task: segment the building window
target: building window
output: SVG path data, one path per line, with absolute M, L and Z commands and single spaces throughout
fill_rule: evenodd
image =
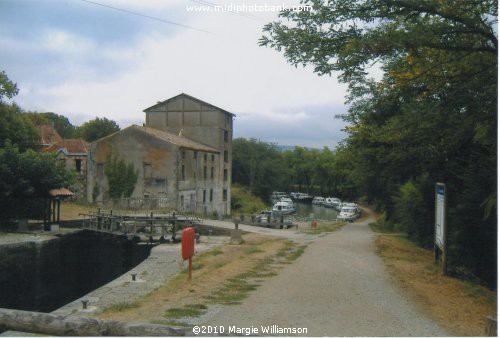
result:
M 203 190 L 203 203 L 207 202 L 206 201 L 206 190 Z
M 223 180 L 226 181 L 228 180 L 228 170 L 226 169 L 224 169 Z
M 181 170 L 181 174 L 182 180 L 185 180 L 185 165 L 182 165 Z
M 228 160 L 228 151 L 226 151 L 228 150 L 224 151 L 224 162 L 226 162 L 227 164 Z
M 197 159 L 197 151 L 194 151 L 193 154 L 193 158 L 196 159 Z
M 204 176 L 203 174 L 204 179 L 207 179 L 207 166 L 205 166 L 204 165 L 203 170 Z
M 102 178 L 104 175 L 104 164 L 102 163 L 98 163 L 97 166 L 97 176 L 98 178 Z
M 75 159 L 75 168 L 77 173 L 81 173 L 82 171 L 82 160 L 80 159 Z
M 166 179 L 155 179 L 155 184 L 157 187 L 164 188 L 166 185 Z
M 144 162 L 143 164 L 144 178 L 149 179 L 147 178 L 151 178 L 152 174 L 151 169 L 151 163 L 147 162 Z
M 223 192 L 223 201 L 227 201 L 227 189 L 224 189 Z
M 181 152 L 181 158 L 184 159 L 185 159 L 185 152 L 183 149 Z
M 210 189 L 210 192 L 209 197 L 211 203 L 213 200 L 213 189 Z
M 184 207 L 184 196 L 182 195 L 181 194 L 180 201 L 181 207 L 180 205 L 182 211 Z
M 211 161 L 213 162 L 215 160 L 215 156 L 213 153 L 211 156 Z
M 206 162 L 208 158 L 208 154 L 205 153 L 204 156 L 204 161 Z
M 215 178 L 214 177 L 214 167 L 211 167 L 211 179 Z
M 224 142 L 227 143 L 229 138 L 229 134 L 227 130 L 224 130 Z

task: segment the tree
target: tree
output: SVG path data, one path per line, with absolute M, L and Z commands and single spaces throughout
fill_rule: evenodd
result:
M 269 201 L 272 191 L 277 190 L 286 190 L 289 182 L 288 179 L 290 175 L 286 163 L 278 149 L 274 145 L 252 139 L 248 140 L 241 138 L 233 140 L 233 182 L 248 186 L 254 194 L 260 197 L 265 201 Z
M 40 112 L 28 112 L 26 113 L 32 122 L 36 125 L 49 125 L 53 124 L 55 129 L 63 139 L 69 139 L 74 138 L 75 131 L 75 127 L 69 122 L 68 118 L 62 115 L 56 114 L 52 112 L 38 113 Z
M 23 151 L 30 148 L 36 148 L 39 138 L 38 132 L 33 124 L 16 104 L 9 104 L 2 101 L 3 97 L 11 98 L 18 94 L 18 90 L 16 84 L 9 80 L 9 79 L 3 70 L 0 74 L 0 147 L 4 147 L 9 142 L 18 146 Z
M 342 117 L 350 124 L 347 128 L 348 137 L 337 151 L 334 169 L 347 180 L 350 191 L 362 194 L 387 213 L 391 222 L 399 222 L 420 245 L 430 246 L 429 224 L 433 211 L 424 201 L 432 200 L 433 182 L 440 181 L 449 185 L 450 239 L 449 255 L 453 273 L 479 276 L 491 286 L 496 284 L 496 274 L 491 274 L 491 266 L 496 266 L 496 243 L 497 75 L 497 1 L 380 0 L 338 1 L 305 0 L 303 5 L 310 5 L 313 10 L 299 12 L 287 11 L 280 13 L 282 21 L 266 25 L 260 43 L 283 52 L 288 61 L 294 65 L 312 65 L 319 75 L 338 73 L 340 81 L 348 83 L 349 112 Z M 372 78 L 369 71 L 374 65 L 384 73 L 379 81 Z M 416 216 L 415 209 L 410 207 L 411 200 L 419 200 L 421 215 Z
M 76 128 L 75 136 L 82 138 L 88 142 L 92 142 L 99 139 L 116 132 L 120 130 L 119 126 L 115 121 L 104 118 L 100 118 L 96 117 L 95 119 L 91 120 Z
M 0 210 L 0 220 L 4 221 L 15 218 L 39 217 L 43 216 L 44 208 L 43 200 L 47 197 L 49 189 L 59 188 L 70 185 L 74 180 L 74 176 L 70 171 L 66 169 L 65 165 L 56 159 L 54 154 L 38 153 L 32 150 L 28 150 L 22 153 L 17 147 L 7 142 L 6 146 L 0 149 L 0 203 L 2 207 Z
M 108 181 L 109 189 L 109 195 L 111 199 L 123 198 L 127 198 L 131 196 L 135 187 L 138 177 L 138 173 L 135 169 L 132 162 L 127 165 L 123 159 L 118 160 L 116 157 L 110 157 L 107 161 L 105 168 L 105 173 L 107 177 Z
M 8 77 L 5 71 L 1 71 L 0 74 L 0 102 L 2 102 L 3 98 L 6 97 L 10 99 L 17 95 L 18 91 L 17 84 L 12 82 Z

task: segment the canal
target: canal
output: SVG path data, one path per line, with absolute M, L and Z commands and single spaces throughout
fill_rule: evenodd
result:
M 302 203 L 294 202 L 294 206 L 297 211 L 294 215 L 294 219 L 301 221 L 310 221 L 313 219 L 320 221 L 331 221 L 336 219 L 338 214 L 337 210 L 333 208 L 327 208 L 323 206 L 315 205 L 310 204 L 312 203 Z

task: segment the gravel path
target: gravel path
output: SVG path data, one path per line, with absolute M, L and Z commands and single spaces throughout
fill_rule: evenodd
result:
M 268 335 L 261 331 L 261 326 L 276 325 L 281 328 L 291 327 L 300 328 L 307 328 L 307 333 L 297 334 L 304 336 L 445 336 L 450 334 L 416 309 L 414 305 L 392 281 L 380 257 L 376 255 L 373 240 L 374 234 L 368 226 L 370 219 L 362 222 L 347 225 L 337 232 L 319 238 L 307 247 L 303 255 L 292 264 L 287 266 L 275 277 L 267 280 L 240 305 L 219 307 L 203 316 L 204 325 L 224 325 L 227 334 L 229 326 L 244 327 L 257 327 L 259 334 Z

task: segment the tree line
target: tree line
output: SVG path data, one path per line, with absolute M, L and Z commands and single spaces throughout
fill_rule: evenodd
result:
M 280 20 L 266 25 L 259 44 L 279 50 L 292 65 L 312 65 L 318 75 L 337 75 L 340 81 L 348 85 L 348 113 L 340 117 L 348 122 L 347 137 L 335 151 L 336 165 L 332 169 L 336 189 L 367 200 L 385 213 L 387 226 L 406 232 L 411 240 L 425 247 L 433 246 L 434 222 L 434 184 L 439 181 L 447 185 L 449 201 L 448 215 L 449 263 L 452 274 L 471 279 L 478 278 L 491 287 L 496 287 L 497 270 L 497 51 L 497 1 L 387 0 L 338 1 L 304 0 L 313 10 L 305 12 L 282 12 Z M 373 77 L 371 69 L 377 69 L 382 75 L 380 79 Z
M 21 109 L 17 104 L 6 102 L 18 94 L 18 89 L 16 83 L 10 80 L 5 72 L 1 70 L 0 75 L 0 206 L 0 228 L 9 226 L 19 218 L 43 218 L 45 211 L 44 203 L 50 189 L 68 187 L 75 182 L 76 177 L 74 172 L 68 170 L 64 164 L 56 160 L 55 154 L 40 152 L 40 136 L 38 126 L 47 124 L 52 125 L 62 138 L 81 138 L 89 142 L 91 142 L 121 129 L 114 121 L 104 118 L 96 118 L 85 123 L 80 126 L 75 126 L 70 123 L 67 117 L 50 112 L 28 112 Z

